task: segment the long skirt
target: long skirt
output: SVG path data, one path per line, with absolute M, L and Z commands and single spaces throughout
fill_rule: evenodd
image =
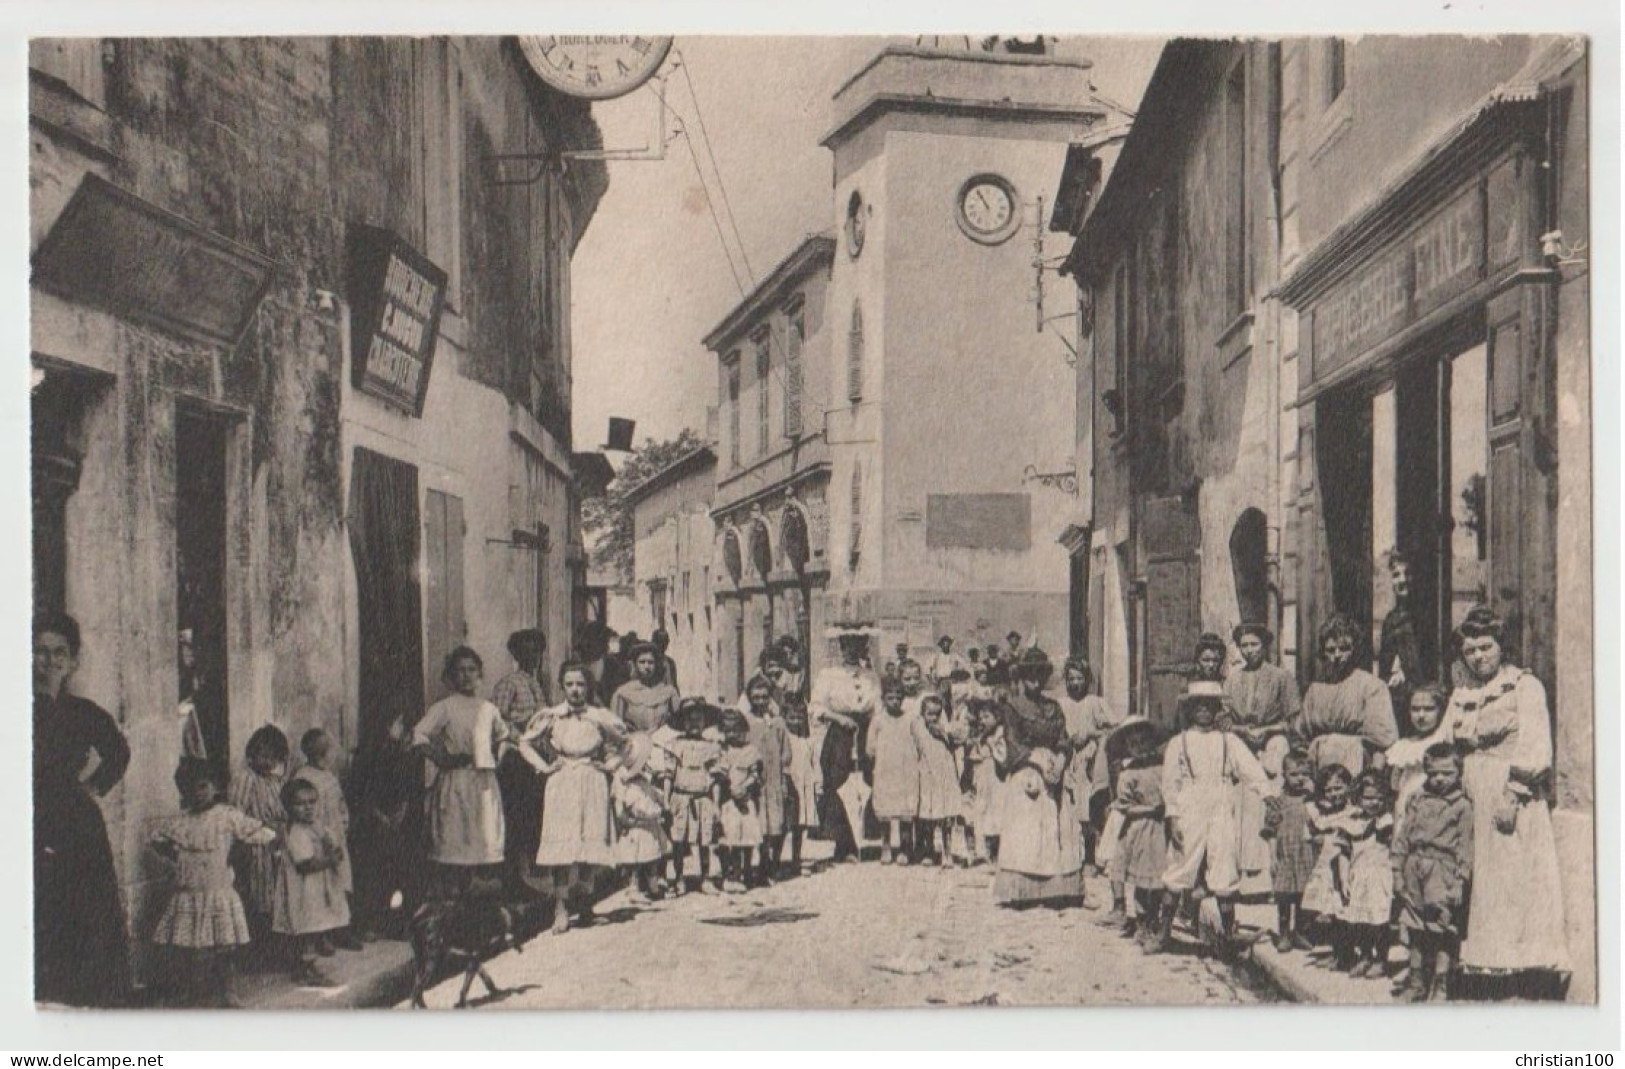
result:
M 129 994 L 129 966 L 124 917 L 111 850 L 101 810 L 94 799 L 76 786 L 52 792 L 35 788 L 35 993 L 37 1000 L 86 1007 L 110 1007 L 124 1004 Z
M 566 763 L 547 778 L 539 847 L 535 862 L 540 866 L 558 866 L 576 864 L 612 865 L 616 864 L 614 831 L 607 774 L 585 762 Z
M 542 781 L 534 769 L 514 751 L 504 756 L 498 770 L 498 779 L 505 824 L 505 858 L 512 865 L 528 866 L 536 854 L 539 844 L 544 794 Z
M 487 769 L 461 768 L 439 770 L 430 791 L 428 811 L 430 860 L 446 865 L 473 866 L 499 863 L 503 860 L 504 838 L 504 820 L 496 771 Z
M 840 857 L 855 853 L 857 848 L 852 826 L 843 800 L 837 793 L 854 772 L 854 732 L 840 725 L 830 724 L 825 733 L 820 759 L 823 788 L 820 798 L 821 824 L 824 836 L 833 842 L 836 856 Z
M 1082 851 L 1073 809 L 1066 791 L 1048 789 L 1037 771 L 1026 767 L 1007 780 L 1000 819 L 1001 836 L 994 892 L 1000 904 L 1081 898 L 1083 894 Z M 1035 785 L 1038 789 L 1035 797 L 1028 791 Z
M 1472 755 L 1465 761 L 1464 784 L 1473 803 L 1474 849 L 1466 934 L 1460 955 L 1463 969 L 1486 972 L 1509 972 L 1534 969 L 1570 971 L 1558 861 L 1549 806 L 1540 798 L 1518 805 L 1513 832 L 1501 832 L 1495 825 L 1495 813 L 1501 802 L 1506 776 L 1504 762 Z

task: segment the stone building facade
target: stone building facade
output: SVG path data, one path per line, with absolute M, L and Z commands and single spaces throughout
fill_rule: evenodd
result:
M 875 622 L 884 651 L 906 642 L 923 654 L 944 633 L 966 646 L 998 642 L 1013 628 L 1055 652 L 1066 646 L 1069 556 L 1054 538 L 1075 510 L 1074 394 L 1066 347 L 1042 323 L 1072 311 L 1074 293 L 1043 270 L 1044 207 L 1052 204 L 1068 143 L 1124 118 L 1090 90 L 1088 63 L 1049 56 L 888 46 L 835 93 L 835 126 L 823 140 L 833 158 L 833 215 L 841 237 L 830 287 L 830 317 L 840 334 L 829 385 L 828 437 L 831 461 L 829 614 Z
M 836 242 L 829 235 L 809 235 L 747 295 L 703 340 L 718 361 L 718 449 L 713 517 L 716 527 L 712 588 L 716 596 L 714 683 L 724 700 L 734 700 L 756 668 L 761 651 L 778 635 L 791 634 L 807 649 L 824 628 L 820 596 L 829 579 L 828 535 L 830 451 L 826 435 L 827 390 L 838 322 L 831 318 L 828 289 Z
M 1334 611 L 1369 626 L 1373 646 L 1395 600 L 1388 573 L 1393 552 L 1407 560 L 1426 677 L 1449 678 L 1451 631 L 1473 603 L 1490 602 L 1511 624 L 1510 656 L 1544 681 L 1553 699 L 1558 833 L 1575 975 L 1570 997 L 1595 998 L 1588 291 L 1587 222 L 1586 57 L 1583 41 L 1529 38 L 1370 38 L 1269 42 L 1173 41 L 1165 50 L 1108 182 L 1086 152 L 1069 158 L 1056 226 L 1077 235 L 1067 268 L 1080 282 L 1079 470 L 1088 470 L 1089 510 L 1072 529 L 1087 606 L 1082 639 L 1114 704 L 1167 721 L 1197 633 L 1256 619 L 1276 631 L 1279 655 L 1307 684 L 1314 670 L 1314 632 Z
M 252 730 L 273 722 L 294 738 L 313 725 L 329 729 L 347 758 L 440 696 L 440 664 L 450 646 L 467 642 L 486 655 L 488 680 L 507 669 L 503 640 L 514 627 L 542 626 L 555 656 L 568 648 L 581 551 L 570 431 L 569 258 L 608 184 L 604 167 L 564 156 L 600 143 L 587 104 L 557 96 L 533 77 L 510 39 L 306 38 L 33 41 L 30 62 L 33 434 L 36 606 L 74 612 L 86 639 L 76 688 L 115 714 L 135 754 L 125 782 L 108 800 L 108 824 L 136 944 L 151 926 L 156 874 L 144 847 L 152 823 L 177 811 L 171 776 L 180 753 L 177 636 L 188 631 L 197 660 L 194 693 L 212 761 L 235 765 Z
M 711 515 L 716 493 L 716 452 L 711 446 L 701 446 L 649 478 L 626 496 L 633 517 L 635 607 L 615 618 L 622 630 L 634 630 L 646 638 L 663 629 L 671 640 L 667 653 L 677 667 L 677 684 L 684 695 L 717 696 L 716 647 L 713 622 L 716 609 L 713 594 L 717 556 L 716 529 Z

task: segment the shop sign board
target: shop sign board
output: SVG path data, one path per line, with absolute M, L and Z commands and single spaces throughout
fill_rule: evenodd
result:
M 422 416 L 447 288 L 447 274 L 393 232 L 372 227 L 355 227 L 351 236 L 349 292 L 352 316 L 352 386 L 415 417 Z

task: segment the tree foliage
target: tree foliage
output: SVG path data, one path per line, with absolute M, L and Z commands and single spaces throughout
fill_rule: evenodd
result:
M 634 541 L 633 510 L 628 500 L 630 494 L 652 477 L 706 443 L 698 432 L 686 427 L 677 437 L 663 441 L 648 439 L 629 455 L 602 496 L 587 499 L 582 504 L 582 527 L 585 541 L 590 550 L 593 567 L 615 576 L 622 583 L 632 582 L 634 568 Z

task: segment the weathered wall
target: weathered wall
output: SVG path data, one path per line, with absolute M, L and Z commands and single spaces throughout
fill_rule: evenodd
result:
M 586 107 L 539 103 L 505 42 L 471 38 L 443 48 L 471 97 L 454 96 L 447 117 L 462 179 L 425 180 L 411 41 L 404 39 L 126 39 L 107 43 L 98 99 L 80 98 L 49 79 L 37 80 L 31 112 L 73 121 L 36 121 L 31 137 L 32 239 L 37 245 L 87 170 L 270 258 L 277 265 L 269 294 L 236 348 L 197 345 L 37 291 L 34 295 L 34 356 L 104 374 L 84 415 L 84 477 L 69 505 L 68 607 L 85 621 L 86 657 L 77 688 L 115 713 L 133 745 L 132 770 L 108 802 L 110 828 L 137 947 L 142 944 L 159 896 L 144 844 L 153 822 L 176 811 L 171 775 L 176 761 L 175 416 L 177 405 L 200 405 L 227 416 L 227 647 L 232 757 L 260 723 L 275 722 L 294 737 L 313 724 L 330 727 L 347 749 L 355 740 L 356 635 L 354 577 L 344 525 L 349 457 L 359 443 L 420 465 L 422 489 L 456 492 L 468 506 L 464 558 L 468 636 L 497 670 L 508 630 L 541 622 L 558 653 L 568 645 L 571 589 L 563 552 L 576 527 L 569 481 L 567 344 L 547 365 L 552 396 L 536 407 L 550 427 L 512 410 L 505 395 L 510 352 L 531 352 L 544 328 L 567 337 L 568 278 L 558 278 L 555 322 L 537 323 L 547 240 L 563 265 L 602 190 L 602 171 L 586 168 L 561 186 L 550 232 L 524 198 L 485 198 L 492 176 L 482 144 L 510 150 L 594 137 Z M 462 286 L 453 285 L 423 419 L 402 416 L 351 390 L 344 279 L 345 229 L 357 222 L 385 224 L 422 249 L 457 235 Z M 515 527 L 547 522 L 555 537 L 541 621 L 506 543 Z M 478 281 L 500 279 L 518 278 L 517 288 L 482 290 Z

